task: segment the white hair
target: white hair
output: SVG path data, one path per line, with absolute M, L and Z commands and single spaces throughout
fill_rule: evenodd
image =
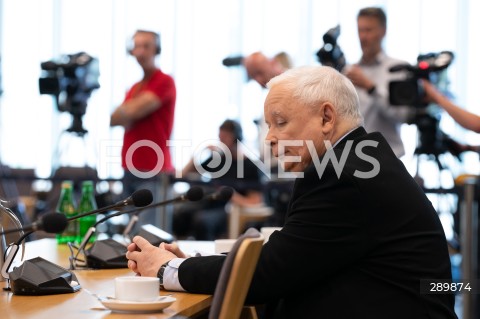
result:
M 291 69 L 273 78 L 267 83 L 267 87 L 270 89 L 277 85 L 281 85 L 292 92 L 292 96 L 306 106 L 314 107 L 325 102 L 330 102 L 335 108 L 339 117 L 352 123 L 352 125 L 358 126 L 363 124 L 363 117 L 359 110 L 359 99 L 355 88 L 351 81 L 332 67 L 322 66 L 304 66 Z

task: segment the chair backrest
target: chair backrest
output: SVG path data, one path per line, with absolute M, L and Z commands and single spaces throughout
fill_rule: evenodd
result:
M 250 285 L 263 244 L 263 237 L 259 231 L 253 228 L 251 228 L 239 237 L 228 254 L 221 271 L 214 294 L 208 319 L 238 319 L 242 311 L 247 293 Z

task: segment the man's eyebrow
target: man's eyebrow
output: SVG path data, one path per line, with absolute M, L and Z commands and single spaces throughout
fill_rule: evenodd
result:
M 281 112 L 277 110 L 273 111 L 270 113 L 274 116 L 278 116 L 281 115 Z

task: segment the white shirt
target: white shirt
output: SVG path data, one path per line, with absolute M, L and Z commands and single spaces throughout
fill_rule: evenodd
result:
M 400 130 L 401 124 L 407 121 L 413 115 L 413 108 L 406 106 L 392 106 L 389 102 L 389 83 L 393 80 L 401 80 L 405 79 L 405 72 L 389 72 L 390 67 L 400 64 L 407 64 L 407 62 L 389 57 L 382 50 L 377 56 L 373 63 L 367 64 L 361 61 L 358 64 L 366 76 L 375 83 L 375 90 L 371 95 L 365 90 L 361 89 L 357 91 L 360 103 L 360 112 L 364 118 L 364 127 L 368 133 L 378 131 L 383 135 L 390 145 L 397 157 L 403 156 L 405 152 L 402 140 L 401 141 Z

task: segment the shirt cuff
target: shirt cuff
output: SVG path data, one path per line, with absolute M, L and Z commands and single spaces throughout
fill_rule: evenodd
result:
M 168 264 L 164 271 L 163 281 L 163 285 L 166 290 L 179 291 L 186 291 L 181 285 L 178 278 L 178 270 L 180 266 L 185 260 L 184 258 L 173 258 Z

